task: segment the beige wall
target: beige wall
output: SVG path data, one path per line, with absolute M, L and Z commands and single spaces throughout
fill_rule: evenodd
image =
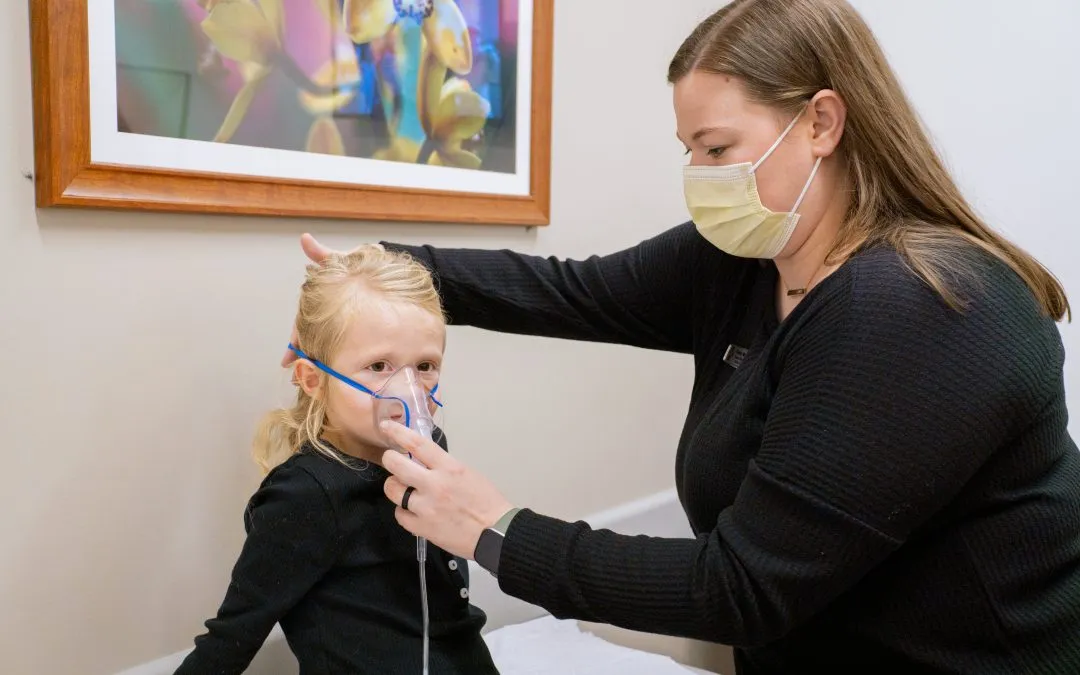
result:
M 557 19 L 552 227 L 543 229 L 416 226 L 34 210 L 32 184 L 21 177 L 33 164 L 27 0 L 0 2 L 0 346 L 4 375 L 0 382 L 0 434 L 5 478 L 0 523 L 0 672 L 16 674 L 104 674 L 184 648 L 219 601 L 242 538 L 241 509 L 259 479 L 246 451 L 250 432 L 258 414 L 283 399 L 285 379 L 277 367 L 303 272 L 297 236 L 308 228 L 339 247 L 380 238 L 580 256 L 624 247 L 684 219 L 678 168 L 682 161 L 664 78 L 667 57 L 714 0 L 681 1 L 658 13 L 654 3 L 599 0 L 560 7 Z M 672 484 L 674 446 L 689 391 L 689 359 L 617 348 L 498 336 L 461 328 L 451 330 L 445 384 L 448 430 L 455 453 L 492 475 L 514 500 L 559 516 L 577 517 L 663 489 Z M 593 52 L 597 45 L 618 45 L 616 50 Z

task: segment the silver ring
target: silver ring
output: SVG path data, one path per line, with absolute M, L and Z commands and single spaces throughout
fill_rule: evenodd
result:
M 402 498 L 401 506 L 403 510 L 408 510 L 408 505 L 411 495 L 415 491 L 415 487 L 411 486 L 408 486 L 405 491 Z

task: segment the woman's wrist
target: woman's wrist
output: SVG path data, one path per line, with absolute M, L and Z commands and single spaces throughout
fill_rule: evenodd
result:
M 491 527 L 500 533 L 505 537 L 511 522 L 516 515 L 521 511 L 521 507 L 512 507 Z
M 483 568 L 494 576 L 498 576 L 503 541 L 515 516 L 522 510 L 518 507 L 514 507 L 505 512 L 492 526 L 482 531 L 479 538 L 472 558 Z

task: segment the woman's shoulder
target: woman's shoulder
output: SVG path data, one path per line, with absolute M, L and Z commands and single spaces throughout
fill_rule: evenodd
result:
M 890 246 L 879 246 L 858 253 L 836 272 L 837 283 L 831 285 L 816 312 L 826 330 L 815 331 L 825 339 L 829 334 L 842 341 L 851 359 L 892 359 L 899 368 L 909 361 L 935 365 L 927 375 L 945 379 L 960 371 L 980 372 L 988 380 L 1005 383 L 1018 395 L 1026 390 L 1035 399 L 1044 398 L 1060 376 L 1064 357 L 1061 337 L 1052 318 L 1047 316 L 1024 281 L 1002 260 L 973 246 L 959 246 L 934 263 L 933 270 L 947 294 L 927 281 L 905 255 Z
M 1012 328 L 1021 328 L 1027 331 L 1053 329 L 1054 322 L 1042 310 L 1030 288 L 1005 261 L 971 244 L 958 242 L 918 265 L 894 247 L 880 245 L 861 252 L 854 256 L 847 267 L 847 282 L 852 308 L 865 316 L 884 314 L 894 318 L 898 315 L 932 322 L 936 318 L 961 326 L 978 327 L 984 325 L 1017 322 Z M 930 270 L 934 278 L 933 284 L 920 272 L 919 267 Z

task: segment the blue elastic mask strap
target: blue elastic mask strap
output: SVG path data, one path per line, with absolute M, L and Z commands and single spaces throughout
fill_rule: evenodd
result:
M 288 348 L 292 351 L 300 358 L 306 359 L 318 368 L 333 377 L 361 391 L 377 398 L 381 398 L 375 392 L 346 376 L 327 366 L 318 360 L 312 358 L 307 355 L 301 350 L 290 343 Z
M 411 420 L 411 412 L 407 403 L 400 398 L 381 396 L 373 391 L 331 368 L 320 361 L 310 357 L 299 348 L 290 343 L 287 347 L 300 358 L 306 359 L 322 371 L 339 380 L 353 387 L 378 399 L 387 400 L 395 400 L 403 404 L 405 415 L 405 426 L 410 428 Z M 438 389 L 438 383 L 427 396 L 439 407 L 443 407 L 442 403 L 436 399 L 434 395 Z

